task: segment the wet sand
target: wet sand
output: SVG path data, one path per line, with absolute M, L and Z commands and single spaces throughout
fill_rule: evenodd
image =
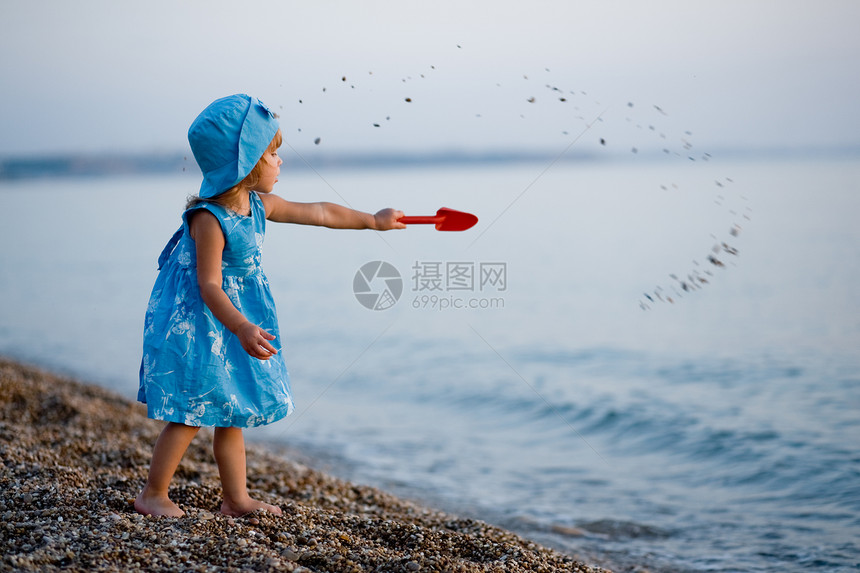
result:
M 376 489 L 339 480 L 250 442 L 247 447 L 249 489 L 253 496 L 283 508 L 284 516 L 260 512 L 234 519 L 220 514 L 220 483 L 211 450 L 211 432 L 203 429 L 191 444 L 174 478 L 170 495 L 187 514 L 182 518 L 146 517 L 135 513 L 132 502 L 144 483 L 152 447 L 163 423 L 147 419 L 144 407 L 98 387 L 0 358 L 0 570 L 35 571 L 213 571 L 442 572 L 602 572 L 502 529 L 419 506 Z

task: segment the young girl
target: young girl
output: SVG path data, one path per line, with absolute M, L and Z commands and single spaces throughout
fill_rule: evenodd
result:
M 147 404 L 149 417 L 168 422 L 156 442 L 147 481 L 133 505 L 142 514 L 181 516 L 185 513 L 168 498 L 168 486 L 186 449 L 201 426 L 215 426 L 213 449 L 223 488 L 222 513 L 236 517 L 261 508 L 280 515 L 280 508 L 252 499 L 247 492 L 245 452 L 242 428 L 272 423 L 290 414 L 293 409 L 288 370 L 280 353 L 282 342 L 269 284 L 259 264 L 266 220 L 337 228 L 389 230 L 406 227 L 397 221 L 404 213 L 388 208 L 371 215 L 329 203 L 294 203 L 271 194 L 282 164 L 277 151 L 282 139 L 277 118 L 259 100 L 241 93 L 214 101 L 193 121 L 187 137 L 204 177 L 199 196 L 191 199 L 183 215 L 183 223 L 159 257 L 159 272 L 146 313 L 138 400 Z

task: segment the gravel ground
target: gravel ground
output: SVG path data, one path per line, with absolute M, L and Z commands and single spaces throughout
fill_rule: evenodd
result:
M 163 424 L 146 418 L 144 407 L 99 388 L 0 358 L 0 570 L 27 571 L 179 571 L 408 572 L 604 572 L 496 527 L 428 509 L 377 490 L 334 478 L 253 444 L 248 443 L 248 484 L 253 496 L 284 508 L 282 517 L 260 512 L 234 519 L 220 514 L 220 484 L 211 451 L 211 432 L 201 430 L 189 449 L 174 478 L 171 496 L 187 513 L 183 518 L 145 517 L 136 513 L 131 504 L 144 483 L 153 444 Z

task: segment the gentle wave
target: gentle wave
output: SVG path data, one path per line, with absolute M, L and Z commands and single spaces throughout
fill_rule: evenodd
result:
M 767 382 L 819 385 L 818 381 L 804 380 L 805 370 L 802 366 L 779 364 L 742 364 L 737 362 L 691 363 L 686 361 L 649 368 L 654 359 L 624 351 L 600 349 L 574 352 L 520 352 L 516 358 L 525 365 L 553 365 L 560 374 L 571 368 L 592 376 L 633 377 L 654 385 L 655 393 L 637 397 L 601 392 L 584 399 L 577 396 L 577 382 L 566 386 L 548 383 L 524 385 L 511 393 L 510 384 L 449 386 L 444 393 L 428 394 L 422 398 L 431 400 L 443 396 L 446 403 L 474 416 L 507 416 L 521 423 L 533 423 L 548 430 L 566 424 L 583 436 L 614 444 L 614 452 L 628 456 L 659 455 L 696 464 L 703 470 L 695 485 L 717 482 L 727 487 L 757 485 L 768 490 L 811 491 L 820 502 L 830 499 L 860 507 L 860 484 L 855 466 L 839 462 L 859 460 L 856 451 L 818 439 L 819 434 L 779 429 L 765 417 L 758 418 L 738 407 L 724 408 L 716 403 L 709 412 L 661 398 L 655 394 L 679 392 L 678 386 L 708 386 L 724 389 L 735 386 L 741 394 L 755 394 L 757 386 Z M 860 424 L 845 405 L 831 402 L 835 419 L 844 418 L 838 430 L 857 432 Z M 566 373 L 568 377 L 581 380 L 579 376 Z M 843 384 L 855 383 L 844 379 Z

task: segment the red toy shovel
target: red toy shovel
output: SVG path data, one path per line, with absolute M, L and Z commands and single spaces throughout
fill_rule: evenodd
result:
M 408 225 L 411 224 L 434 224 L 436 229 L 440 231 L 463 231 L 469 229 L 477 223 L 478 219 L 475 215 L 443 207 L 438 210 L 435 216 L 407 216 L 401 217 L 398 221 Z

